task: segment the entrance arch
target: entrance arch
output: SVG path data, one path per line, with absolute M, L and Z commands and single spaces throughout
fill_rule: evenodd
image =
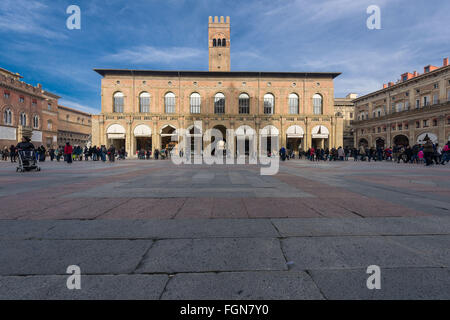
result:
M 176 127 L 170 124 L 167 124 L 160 128 L 161 144 L 161 150 L 166 148 L 170 151 L 177 145 L 178 141 L 177 142 L 178 139 L 172 139 L 175 137 L 179 138 L 178 137 L 178 135 Z M 172 141 L 172 140 L 176 140 L 177 141 Z
M 106 133 L 107 133 L 108 144 L 107 148 L 109 145 L 113 145 L 116 149 L 117 150 L 125 149 L 125 135 L 126 131 L 124 127 L 122 125 L 118 124 L 111 124 L 107 129 Z
M 365 148 L 368 147 L 368 141 L 366 139 L 362 138 L 359 140 L 359 142 L 358 146 L 359 146 L 363 145 Z
M 260 130 L 260 145 L 259 149 L 261 154 L 265 153 L 273 155 L 273 154 L 277 154 L 279 149 L 279 131 L 275 126 L 271 125 L 268 125 L 261 129 Z
M 185 144 L 186 149 L 185 152 L 189 152 L 192 155 L 200 155 L 202 154 L 203 146 L 203 133 L 201 128 L 195 125 L 190 125 L 186 130 L 186 146 Z
M 144 124 L 140 124 L 135 127 L 133 133 L 136 140 L 136 151 L 140 151 L 141 150 L 145 151 L 153 149 L 152 148 L 152 132 L 150 127 Z
M 318 125 L 314 127 L 313 127 L 311 132 L 312 136 L 312 146 L 316 149 L 318 148 L 325 149 L 329 147 L 329 142 L 328 144 L 329 136 L 329 132 L 328 128 L 323 125 Z
M 249 155 L 256 156 L 256 132 L 250 126 L 246 125 L 242 125 L 235 130 L 236 141 L 236 155 L 238 156 Z
M 304 131 L 302 127 L 298 125 L 292 125 L 287 129 L 286 134 L 286 139 L 287 149 L 292 150 L 295 152 L 299 150 L 302 146 L 303 143 Z
M 398 135 L 394 137 L 393 141 L 394 145 L 400 146 L 404 146 L 405 147 L 409 145 L 409 140 L 407 136 L 403 135 Z
M 380 137 L 376 139 L 376 147 L 379 148 L 383 148 L 384 150 L 385 146 L 385 140 L 382 138 Z
M 430 139 L 434 144 L 437 143 L 438 143 L 438 138 L 435 134 L 428 132 L 427 132 L 420 134 L 417 138 L 417 144 L 425 144 L 428 139 Z
M 227 142 L 227 130 L 225 126 L 220 124 L 221 125 L 216 125 L 211 128 L 220 131 L 222 136 L 220 140 L 216 142 L 215 149 L 213 151 L 212 149 L 212 154 L 215 154 L 216 149 L 220 155 L 220 152 L 222 152 L 224 156 L 228 147 Z M 211 144 L 215 142 L 216 137 L 212 136 L 211 139 Z

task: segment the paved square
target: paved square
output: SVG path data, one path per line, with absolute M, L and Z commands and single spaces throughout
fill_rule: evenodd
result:
M 91 162 L 75 162 L 71 165 L 54 162 L 41 162 L 42 172 L 16 173 L 14 165 L 5 161 L 0 163 L 0 299 L 450 299 L 450 166 L 428 167 L 410 164 L 353 162 L 353 161 L 318 163 L 296 160 L 281 163 L 279 174 L 271 176 L 261 176 L 257 165 L 175 165 L 168 161 L 127 160 L 113 163 Z M 82 290 L 67 290 L 68 265 L 78 265 L 81 269 Z M 381 269 L 381 290 L 369 290 L 366 285 L 368 265 L 378 265 Z

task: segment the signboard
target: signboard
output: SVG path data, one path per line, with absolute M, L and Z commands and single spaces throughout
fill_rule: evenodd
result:
M 16 140 L 17 136 L 16 128 L 10 127 L 0 126 L 0 139 L 3 140 Z
M 42 131 L 37 131 L 35 129 L 32 133 L 31 141 L 34 142 L 42 142 Z

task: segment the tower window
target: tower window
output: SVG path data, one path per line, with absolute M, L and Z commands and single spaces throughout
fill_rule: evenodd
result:
M 217 45 L 217 40 L 215 39 L 213 39 L 213 47 L 216 47 Z
M 222 46 L 221 41 L 221 39 L 218 39 L 217 42 L 217 46 L 220 46 L 218 47 Z
M 222 40 L 222 46 L 225 47 L 226 47 L 226 40 L 224 37 Z

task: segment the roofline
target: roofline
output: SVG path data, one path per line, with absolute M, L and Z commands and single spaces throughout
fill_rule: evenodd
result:
M 378 90 L 356 98 L 352 101 L 356 102 L 379 94 L 385 92 L 392 90 L 402 85 L 411 83 L 414 81 L 420 80 L 428 75 L 440 72 L 450 68 L 450 65 L 446 66 L 443 66 L 436 69 L 432 71 L 418 75 L 418 76 L 412 78 L 405 81 L 402 81 L 393 85 L 389 87 L 383 88 Z
M 92 116 L 92 114 L 72 108 L 58 104 L 58 108 L 61 108 L 66 109 L 73 112 L 83 114 L 88 116 Z
M 18 77 L 21 79 L 24 77 L 20 75 L 21 74 L 15 73 L 6 69 L 0 67 L 0 70 L 9 74 L 13 76 Z
M 127 75 L 139 75 L 174 76 L 206 76 L 229 77 L 247 76 L 268 77 L 281 77 L 285 78 L 292 77 L 330 77 L 335 78 L 341 74 L 340 72 L 289 72 L 243 71 L 194 71 L 182 70 L 178 71 L 164 70 L 147 70 L 125 69 L 104 69 L 94 68 L 93 70 L 104 77 L 106 74 Z

